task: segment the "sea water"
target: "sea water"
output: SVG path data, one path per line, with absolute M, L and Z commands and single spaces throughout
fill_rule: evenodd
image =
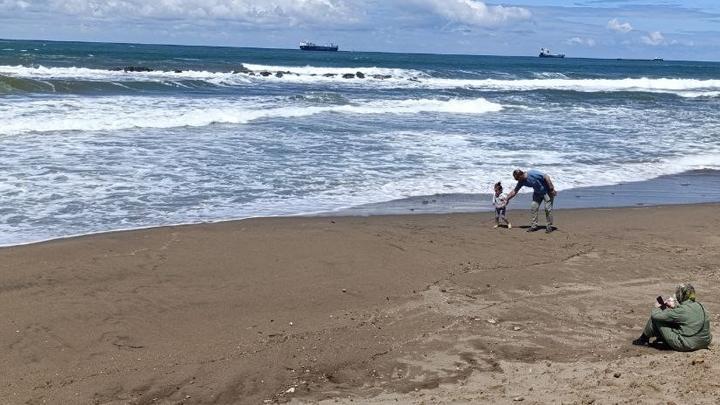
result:
M 0 40 L 0 244 L 13 244 L 103 231 L 261 216 L 304 214 L 429 195 L 486 195 L 497 180 L 511 186 L 513 168 L 535 168 L 551 174 L 559 190 L 618 184 L 701 169 L 720 170 L 720 64 L 708 62 L 619 60 L 340 52 L 306 52 L 297 50 Z M 153 71 L 124 71 L 126 67 L 144 67 Z

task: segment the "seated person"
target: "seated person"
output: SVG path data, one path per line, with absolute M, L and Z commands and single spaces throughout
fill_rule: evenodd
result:
M 668 298 L 662 305 L 658 302 L 653 310 L 645 328 L 641 336 L 632 342 L 635 345 L 648 345 L 651 337 L 656 337 L 655 344 L 663 344 L 676 351 L 691 351 L 708 348 L 712 338 L 710 331 L 709 315 L 702 305 L 696 301 L 695 290 L 692 285 L 685 283 L 676 287 L 675 298 Z

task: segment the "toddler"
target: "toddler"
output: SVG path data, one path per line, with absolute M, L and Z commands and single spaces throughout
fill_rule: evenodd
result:
M 494 193 L 492 201 L 495 208 L 495 219 L 496 223 L 494 228 L 498 228 L 500 224 L 501 218 L 506 224 L 508 229 L 513 228 L 506 216 L 506 211 L 507 201 L 506 194 L 503 193 L 503 188 L 501 182 L 497 182 L 494 186 Z

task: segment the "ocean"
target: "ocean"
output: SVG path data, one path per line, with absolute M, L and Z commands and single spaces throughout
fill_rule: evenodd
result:
M 477 202 L 472 209 L 488 209 L 492 184 L 500 180 L 510 189 L 513 168 L 534 168 L 550 173 L 560 191 L 612 186 L 698 171 L 717 175 L 720 165 L 720 62 L 662 61 L 341 52 L 305 52 L 299 50 L 0 40 L 0 244 L 7 245 L 115 230 L 265 216 L 292 215 L 339 211 L 419 198 L 425 206 L 437 196 L 458 195 Z

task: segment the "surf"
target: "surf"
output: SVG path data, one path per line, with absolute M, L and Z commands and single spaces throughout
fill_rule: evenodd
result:
M 363 67 L 276 66 L 272 65 L 241 64 L 242 69 L 230 71 L 173 70 L 131 71 L 76 67 L 14 66 L 0 66 L 0 92 L 81 92 L 93 87 L 92 83 L 110 83 L 111 87 L 94 87 L 98 92 L 115 90 L 122 85 L 138 91 L 155 89 L 151 87 L 135 86 L 135 83 L 152 83 L 160 85 L 157 90 L 186 86 L 190 88 L 209 86 L 219 87 L 248 86 L 258 83 L 274 84 L 327 85 L 351 87 L 443 90 L 464 89 L 495 92 L 502 91 L 517 91 L 522 92 L 542 90 L 584 92 L 638 92 L 672 94 L 684 97 L 717 97 L 720 93 L 720 79 L 626 77 L 622 78 L 569 78 L 561 73 L 544 72 L 533 78 L 493 79 L 440 77 L 421 70 L 393 68 Z
M 263 119 L 284 119 L 306 117 L 319 114 L 370 115 L 438 113 L 475 115 L 501 111 L 503 106 L 483 98 L 467 99 L 414 99 L 348 100 L 347 104 L 307 105 L 303 102 L 280 105 L 265 98 L 225 99 L 173 98 L 117 96 L 14 101 L 4 117 L 8 121 L 0 127 L 0 135 L 17 135 L 27 133 L 78 131 L 112 131 L 136 128 L 164 128 L 199 127 L 217 124 L 246 124 Z M 327 98 L 332 104 L 336 99 Z

